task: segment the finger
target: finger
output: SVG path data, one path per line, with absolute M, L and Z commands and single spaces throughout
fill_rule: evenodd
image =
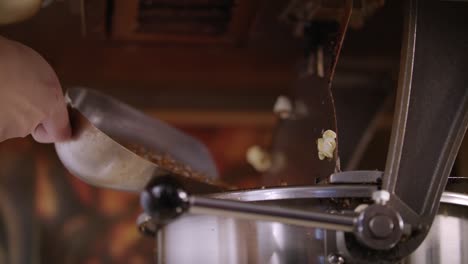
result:
M 68 114 L 67 110 L 64 103 L 60 103 L 58 107 L 53 111 L 51 115 L 38 125 L 32 133 L 33 138 L 40 143 L 51 143 L 63 141 L 71 137 L 71 131 Z

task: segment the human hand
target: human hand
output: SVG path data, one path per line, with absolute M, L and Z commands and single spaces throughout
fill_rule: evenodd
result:
M 70 137 L 71 132 L 66 105 L 59 80 L 50 65 L 37 53 L 31 49 L 19 43 L 0 37 L 0 141 L 17 137 L 24 137 L 31 134 L 37 142 L 46 143 L 50 143 L 64 140 Z

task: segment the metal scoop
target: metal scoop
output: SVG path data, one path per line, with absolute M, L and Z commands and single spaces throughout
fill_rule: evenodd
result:
M 73 136 L 70 140 L 54 144 L 60 159 L 67 169 L 75 176 L 92 185 L 120 190 L 137 192 L 142 190 L 151 178 L 171 173 L 176 174 L 190 192 L 199 193 L 219 191 L 223 189 L 216 181 L 218 174 L 215 164 L 207 148 L 200 142 L 163 122 L 148 116 L 115 99 L 91 90 L 82 88 L 73 88 L 68 90 L 66 97 L 70 108 L 70 118 Z M 157 155 L 169 157 L 178 164 L 177 171 L 181 167 L 195 171 L 203 177 L 193 178 L 179 174 L 138 155 L 127 146 L 142 146 L 148 151 Z

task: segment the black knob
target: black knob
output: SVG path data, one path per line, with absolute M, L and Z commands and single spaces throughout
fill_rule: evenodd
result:
M 168 175 L 166 176 L 156 176 L 150 181 L 140 195 L 140 203 L 146 213 L 152 217 L 154 221 L 161 225 L 168 223 L 186 211 L 189 206 L 189 196 L 182 186 L 174 177 Z

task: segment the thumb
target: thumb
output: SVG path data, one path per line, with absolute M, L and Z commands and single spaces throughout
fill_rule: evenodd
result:
M 71 137 L 71 130 L 69 121 L 68 112 L 65 103 L 60 103 L 52 112 L 49 116 L 38 125 L 31 134 L 36 141 L 40 143 L 52 143 L 56 142 L 63 141 Z

